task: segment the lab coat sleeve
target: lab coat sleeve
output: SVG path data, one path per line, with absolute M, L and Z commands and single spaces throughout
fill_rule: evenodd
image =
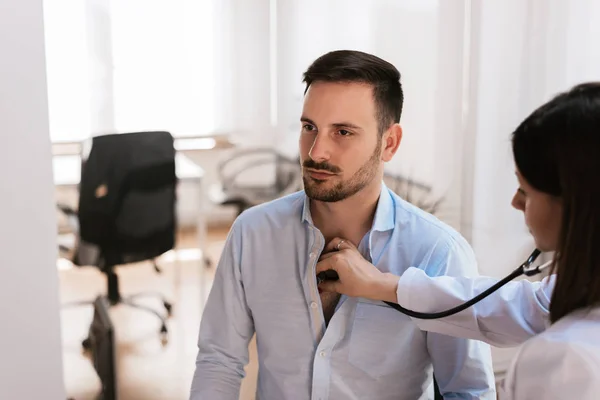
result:
M 242 380 L 245 375 L 244 367 L 249 363 L 248 345 L 254 332 L 254 325 L 250 310 L 247 305 L 242 281 L 241 264 L 240 258 L 242 237 L 239 224 L 234 223 L 226 241 L 216 272 L 215 278 L 201 320 L 198 344 L 199 349 L 196 362 L 196 367 L 192 382 L 190 400 L 238 400 Z
M 574 341 L 557 341 L 550 338 L 539 337 L 524 345 L 514 362 L 511 376 L 507 377 L 505 391 L 508 399 L 530 400 L 547 399 L 561 399 L 596 400 L 600 398 L 600 366 L 597 359 L 593 359 L 584 348 Z
M 463 399 L 496 400 L 495 381 L 490 346 L 480 341 L 454 337 L 433 332 L 427 332 L 426 337 L 428 351 L 432 360 L 433 370 L 441 393 L 445 399 L 456 398 Z M 465 241 L 456 241 L 447 246 L 440 246 L 445 250 L 436 251 L 431 260 L 424 268 L 430 274 L 460 276 L 477 274 L 474 256 L 471 249 Z
M 454 315 L 434 320 L 412 319 L 422 330 L 460 337 L 480 340 L 498 347 L 507 347 L 519 345 L 547 328 L 550 299 L 554 284 L 554 274 L 537 282 L 523 280 L 510 282 L 475 305 Z M 398 305 L 420 312 L 439 312 L 459 305 L 479 294 L 499 281 L 495 278 L 485 277 L 467 277 L 445 276 L 430 277 L 418 268 L 411 267 L 406 270 L 399 280 L 397 292 Z

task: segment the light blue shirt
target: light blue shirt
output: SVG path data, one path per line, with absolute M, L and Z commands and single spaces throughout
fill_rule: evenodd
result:
M 247 210 L 234 222 L 226 242 L 202 319 L 199 336 L 199 351 L 191 391 L 191 400 L 237 400 L 248 357 L 248 344 L 256 332 L 259 369 L 257 391 L 258 400 L 338 400 L 418 400 L 433 399 L 432 375 L 433 371 L 441 391 L 446 399 L 496 399 L 490 347 L 481 342 L 421 331 L 411 319 L 380 302 L 342 296 L 330 323 L 326 326 L 316 283 L 315 266 L 326 243 L 322 234 L 313 224 L 308 199 L 302 191 Z M 362 254 L 381 270 L 399 275 L 410 266 L 422 269 L 429 275 L 473 276 L 477 274 L 474 255 L 466 241 L 455 231 L 432 216 L 404 201 L 383 184 L 371 231 L 365 235 L 359 247 Z

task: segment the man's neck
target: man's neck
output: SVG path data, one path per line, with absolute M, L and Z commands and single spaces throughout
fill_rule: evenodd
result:
M 325 238 L 326 243 L 336 237 L 341 237 L 350 241 L 358 247 L 363 237 L 371 228 L 374 216 L 381 191 L 381 185 L 379 181 L 377 184 L 372 184 L 364 188 L 358 193 L 348 198 L 338 202 L 325 202 L 310 200 L 310 208 L 313 222 L 317 228 L 321 231 Z

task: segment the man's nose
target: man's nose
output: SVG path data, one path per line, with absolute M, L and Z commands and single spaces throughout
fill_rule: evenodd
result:
M 331 144 L 328 139 L 326 135 L 319 133 L 315 135 L 313 143 L 309 152 L 309 155 L 311 159 L 318 162 L 325 161 L 330 159 L 331 148 Z

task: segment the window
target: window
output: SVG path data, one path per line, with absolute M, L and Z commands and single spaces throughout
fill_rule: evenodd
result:
M 44 13 L 47 79 L 49 107 L 50 136 L 53 142 L 81 140 L 89 136 L 90 128 L 90 117 L 88 80 L 88 67 L 85 16 L 85 3 L 79 0 L 46 0 L 44 6 Z
M 212 1 L 188 0 L 114 0 L 111 5 L 114 72 L 114 96 L 115 124 L 118 131 L 129 131 L 151 129 L 165 129 L 177 136 L 194 136 L 214 130 L 213 87 L 213 52 Z
M 142 130 L 168 130 L 175 136 L 196 136 L 214 131 L 214 89 L 212 0 L 86 0 L 46 0 L 45 9 L 47 43 L 49 103 L 51 139 L 55 142 L 80 140 L 96 134 L 112 132 L 126 132 Z

